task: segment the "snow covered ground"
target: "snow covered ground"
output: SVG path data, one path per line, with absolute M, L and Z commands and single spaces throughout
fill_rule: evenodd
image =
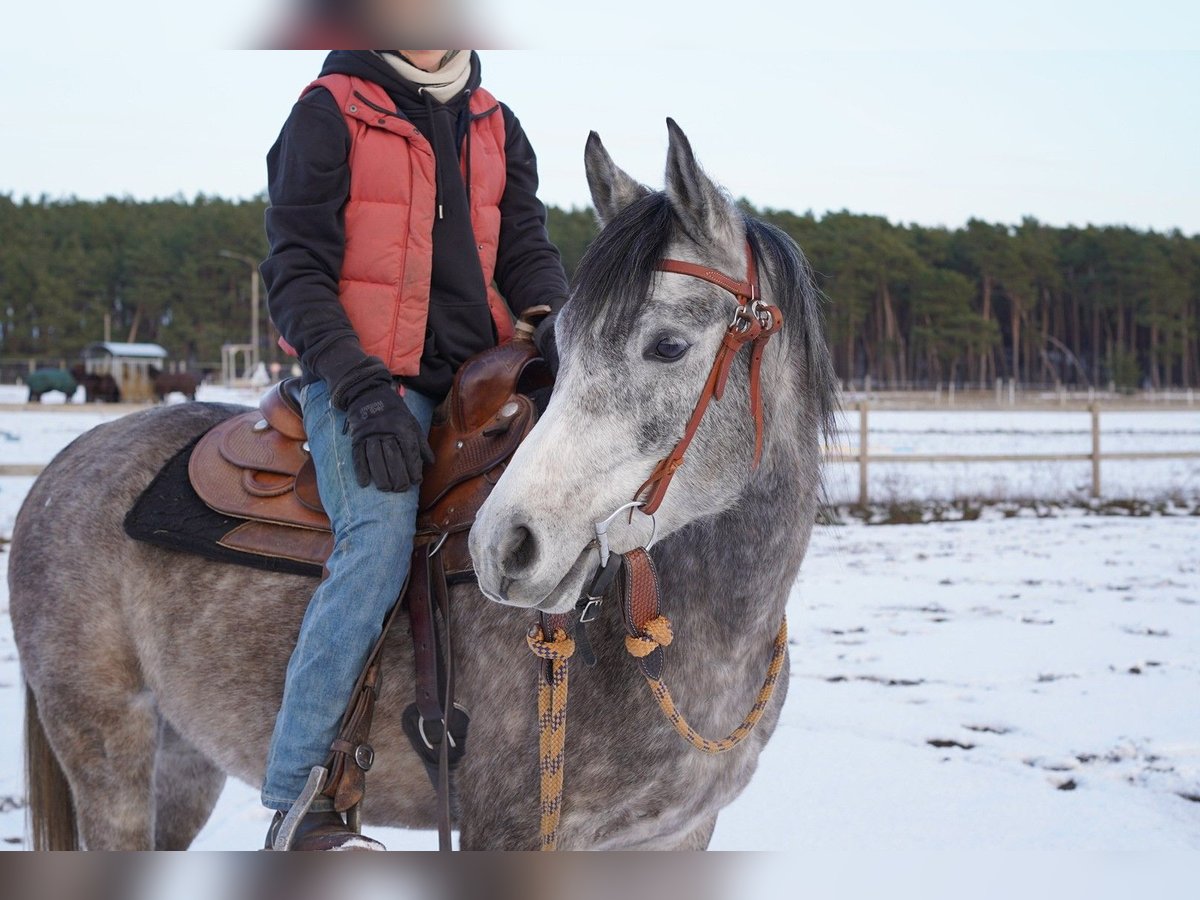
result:
M 1200 849 L 1200 517 L 1104 518 L 1067 510 L 1053 518 L 1007 517 L 985 510 L 979 521 L 884 527 L 857 525 L 819 527 L 789 606 L 792 641 L 791 689 L 783 719 L 751 786 L 722 816 L 712 845 L 716 847 L 824 850 L 963 848 Z M 966 423 L 980 440 L 1044 447 L 1043 440 L 1072 442 L 1081 425 L 1069 413 L 1027 414 L 999 425 L 985 414 L 906 414 L 928 418 L 888 422 L 892 414 L 878 413 L 892 451 L 944 441 L 960 450 Z M 20 727 L 23 692 L 8 619 L 6 580 L 0 588 L 0 722 L 0 846 L 23 847 Z M 44 462 L 78 433 L 114 414 L 97 407 L 86 412 L 0 412 L 0 462 Z M 254 848 L 267 824 L 253 787 L 231 782 L 197 846 L 206 849 Z M 1153 432 L 1152 447 L 1200 432 L 1195 415 L 1136 413 L 1136 428 Z M 31 478 L 0 477 L 0 538 L 6 538 Z M 431 833 L 380 830 L 393 848 L 433 848 Z M 957 416 L 958 437 L 928 433 L 934 415 Z M 1196 480 L 1171 481 L 1164 489 L 1195 491 Z M 1042 426 L 1063 421 L 1060 436 Z M 8 563 L 0 543 L 0 569 Z

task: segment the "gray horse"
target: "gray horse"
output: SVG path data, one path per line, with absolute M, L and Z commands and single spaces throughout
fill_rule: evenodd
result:
M 696 261 L 744 278 L 746 240 L 756 252 L 766 299 L 782 308 L 787 325 L 767 349 L 763 372 L 766 431 L 762 466 L 750 469 L 755 432 L 748 405 L 748 353 L 738 359 L 723 401 L 713 404 L 659 513 L 660 539 L 654 550 L 677 639 L 667 652 L 666 677 L 680 708 L 702 734 L 728 733 L 752 704 L 812 529 L 819 490 L 820 437 L 830 411 L 833 381 L 809 271 L 797 247 L 779 231 L 742 215 L 700 169 L 682 132 L 671 123 L 665 192 L 651 192 L 615 166 L 595 134 L 586 145 L 586 172 L 603 229 L 580 266 L 572 299 L 558 321 L 563 372 L 547 412 L 519 451 L 478 518 L 470 540 L 480 586 L 459 585 L 452 594 L 459 698 L 472 712 L 470 748 L 456 775 L 461 847 L 531 849 L 539 846 L 535 661 L 524 640 L 535 608 L 568 610 L 595 567 L 591 524 L 625 502 L 681 433 L 733 311 L 732 295 L 702 281 L 653 271 L 664 256 Z M 315 583 L 311 578 L 259 572 L 134 542 L 123 535 L 122 517 L 161 466 L 192 438 L 238 409 L 201 403 L 143 411 L 98 427 L 61 452 L 34 485 L 15 523 L 10 560 L 11 616 L 27 685 L 26 743 L 33 836 L 36 847 L 112 849 L 186 848 L 207 820 L 228 775 L 259 784 L 289 654 Z M 786 677 L 756 731 L 734 751 L 704 756 L 675 735 L 626 651 L 615 609 L 590 626 L 598 664 L 572 666 L 565 790 L 560 848 L 705 848 L 720 811 L 743 790 L 778 719 Z M 384 683 L 373 740 L 377 753 L 363 812 L 366 823 L 431 828 L 436 817 L 427 773 L 402 734 L 400 712 L 412 697 L 412 659 L 406 624 L 398 623 L 386 647 Z M 643 519 L 613 526 L 612 549 L 619 553 L 646 540 Z

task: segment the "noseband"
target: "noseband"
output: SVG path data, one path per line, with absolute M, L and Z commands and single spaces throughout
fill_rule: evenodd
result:
M 750 410 L 755 423 L 755 447 L 751 469 L 756 469 L 761 459 L 763 440 L 763 418 L 761 394 L 761 363 L 767 342 L 783 325 L 782 313 L 776 306 L 767 304 L 761 299 L 753 250 L 747 242 L 747 278 L 742 282 L 710 267 L 670 258 L 661 260 L 655 268 L 659 271 L 697 278 L 718 286 L 732 294 L 739 304 L 724 335 L 708 377 L 681 438 L 668 455 L 659 461 L 649 477 L 634 494 L 635 500 L 642 498 L 641 512 L 652 516 L 661 504 L 671 480 L 684 461 L 685 454 L 698 429 L 711 402 L 722 398 L 732 364 L 742 347 L 752 345 L 750 368 Z

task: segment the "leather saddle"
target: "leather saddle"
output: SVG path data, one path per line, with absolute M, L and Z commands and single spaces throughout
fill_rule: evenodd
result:
M 333 548 L 331 525 L 322 505 L 300 411 L 299 378 L 280 381 L 263 396 L 259 408 L 218 423 L 198 441 L 188 465 L 190 483 L 203 502 L 216 511 L 240 521 L 217 542 L 235 551 L 322 565 Z M 520 330 L 516 339 L 472 357 L 459 369 L 448 397 L 436 412 L 429 439 L 437 461 L 425 469 L 421 487 L 416 543 L 437 545 L 448 578 L 472 572 L 466 537 L 476 515 L 513 453 L 536 422 L 536 409 L 529 393 L 551 386 L 552 378 L 526 333 Z

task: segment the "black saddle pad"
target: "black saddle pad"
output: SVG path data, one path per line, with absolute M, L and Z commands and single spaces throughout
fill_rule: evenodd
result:
M 297 561 L 248 553 L 221 546 L 218 541 L 244 520 L 224 515 L 208 507 L 198 496 L 191 485 L 188 474 L 189 459 L 199 436 L 169 460 L 138 498 L 124 519 L 124 531 L 133 539 L 178 551 L 199 555 L 216 561 L 239 564 L 267 571 L 321 577 L 322 567 Z

